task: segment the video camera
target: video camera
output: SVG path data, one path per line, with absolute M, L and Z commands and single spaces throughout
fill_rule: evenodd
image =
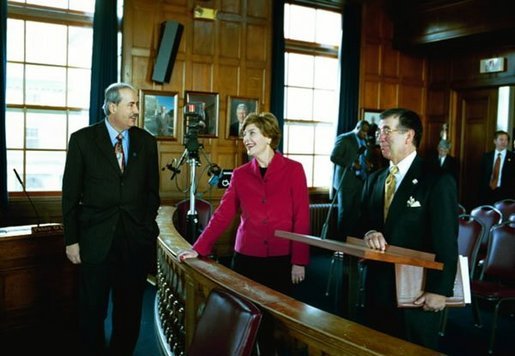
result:
M 188 151 L 190 155 L 195 155 L 193 156 L 198 157 L 198 151 L 200 147 L 198 140 L 198 135 L 200 130 L 206 128 L 205 119 L 205 103 L 201 102 L 188 102 L 184 107 L 184 145 Z

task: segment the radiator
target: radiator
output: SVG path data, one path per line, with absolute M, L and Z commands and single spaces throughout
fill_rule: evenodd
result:
M 327 217 L 330 205 L 329 203 L 319 203 L 315 204 L 310 204 L 311 233 L 311 235 L 315 236 L 320 237 L 323 225 Z M 334 236 L 336 232 L 337 212 L 337 206 L 333 206 L 331 215 L 329 223 L 328 233 L 327 237 Z

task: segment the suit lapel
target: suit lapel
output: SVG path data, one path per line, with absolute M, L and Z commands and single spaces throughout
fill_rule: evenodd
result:
M 126 172 L 132 168 L 130 167 L 135 165 L 134 164 L 137 159 L 141 149 L 141 142 L 138 138 L 133 129 L 129 129 L 128 133 L 129 135 L 129 148 L 127 166 L 125 172 Z
M 111 142 L 107 129 L 104 122 L 101 123 L 96 126 L 96 143 L 98 148 L 102 155 L 106 159 L 116 172 L 121 173 L 114 151 L 114 147 Z

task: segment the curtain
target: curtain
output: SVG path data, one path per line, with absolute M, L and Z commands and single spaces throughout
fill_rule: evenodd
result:
M 96 0 L 93 28 L 93 44 L 90 99 L 89 124 L 93 124 L 103 120 L 105 116 L 102 109 L 105 89 L 112 83 L 116 82 L 118 77 L 117 58 L 117 52 L 118 48 L 117 39 L 118 31 L 117 4 L 117 0 Z
M 7 38 L 7 1 L 1 1 L 0 10 L 0 57 L 1 61 L 0 74 L 0 144 L 0 187 L 0 208 L 5 209 L 8 203 L 7 172 L 6 136 L 6 77 L 7 73 L 6 69 L 7 57 L 6 46 Z
M 277 118 L 281 132 L 283 131 L 284 123 L 284 56 L 285 45 L 284 36 L 284 0 L 273 1 L 273 8 L 272 43 L 272 72 L 271 87 L 270 110 Z M 283 138 L 281 137 L 278 148 L 279 152 L 283 150 Z
M 358 109 L 359 101 L 359 85 L 360 51 L 361 13 L 361 5 L 354 2 L 349 2 L 343 7 L 342 22 L 342 39 L 339 56 L 340 60 L 340 95 L 338 116 L 337 135 L 354 129 L 359 115 Z

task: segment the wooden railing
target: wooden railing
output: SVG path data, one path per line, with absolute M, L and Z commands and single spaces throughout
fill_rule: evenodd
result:
M 191 247 L 177 232 L 172 223 L 173 207 L 162 206 L 159 211 L 158 222 L 161 232 L 159 237 L 157 254 L 158 262 L 157 274 L 158 292 L 156 297 L 155 320 L 162 351 L 166 354 L 185 355 L 198 319 L 210 290 L 215 287 L 222 287 L 254 302 L 262 311 L 267 322 L 267 333 L 273 336 L 273 342 L 289 355 L 436 355 L 436 352 L 387 335 L 321 310 L 284 295 L 242 276 L 212 260 L 204 258 L 187 260 L 181 264 L 177 259 L 178 250 Z

